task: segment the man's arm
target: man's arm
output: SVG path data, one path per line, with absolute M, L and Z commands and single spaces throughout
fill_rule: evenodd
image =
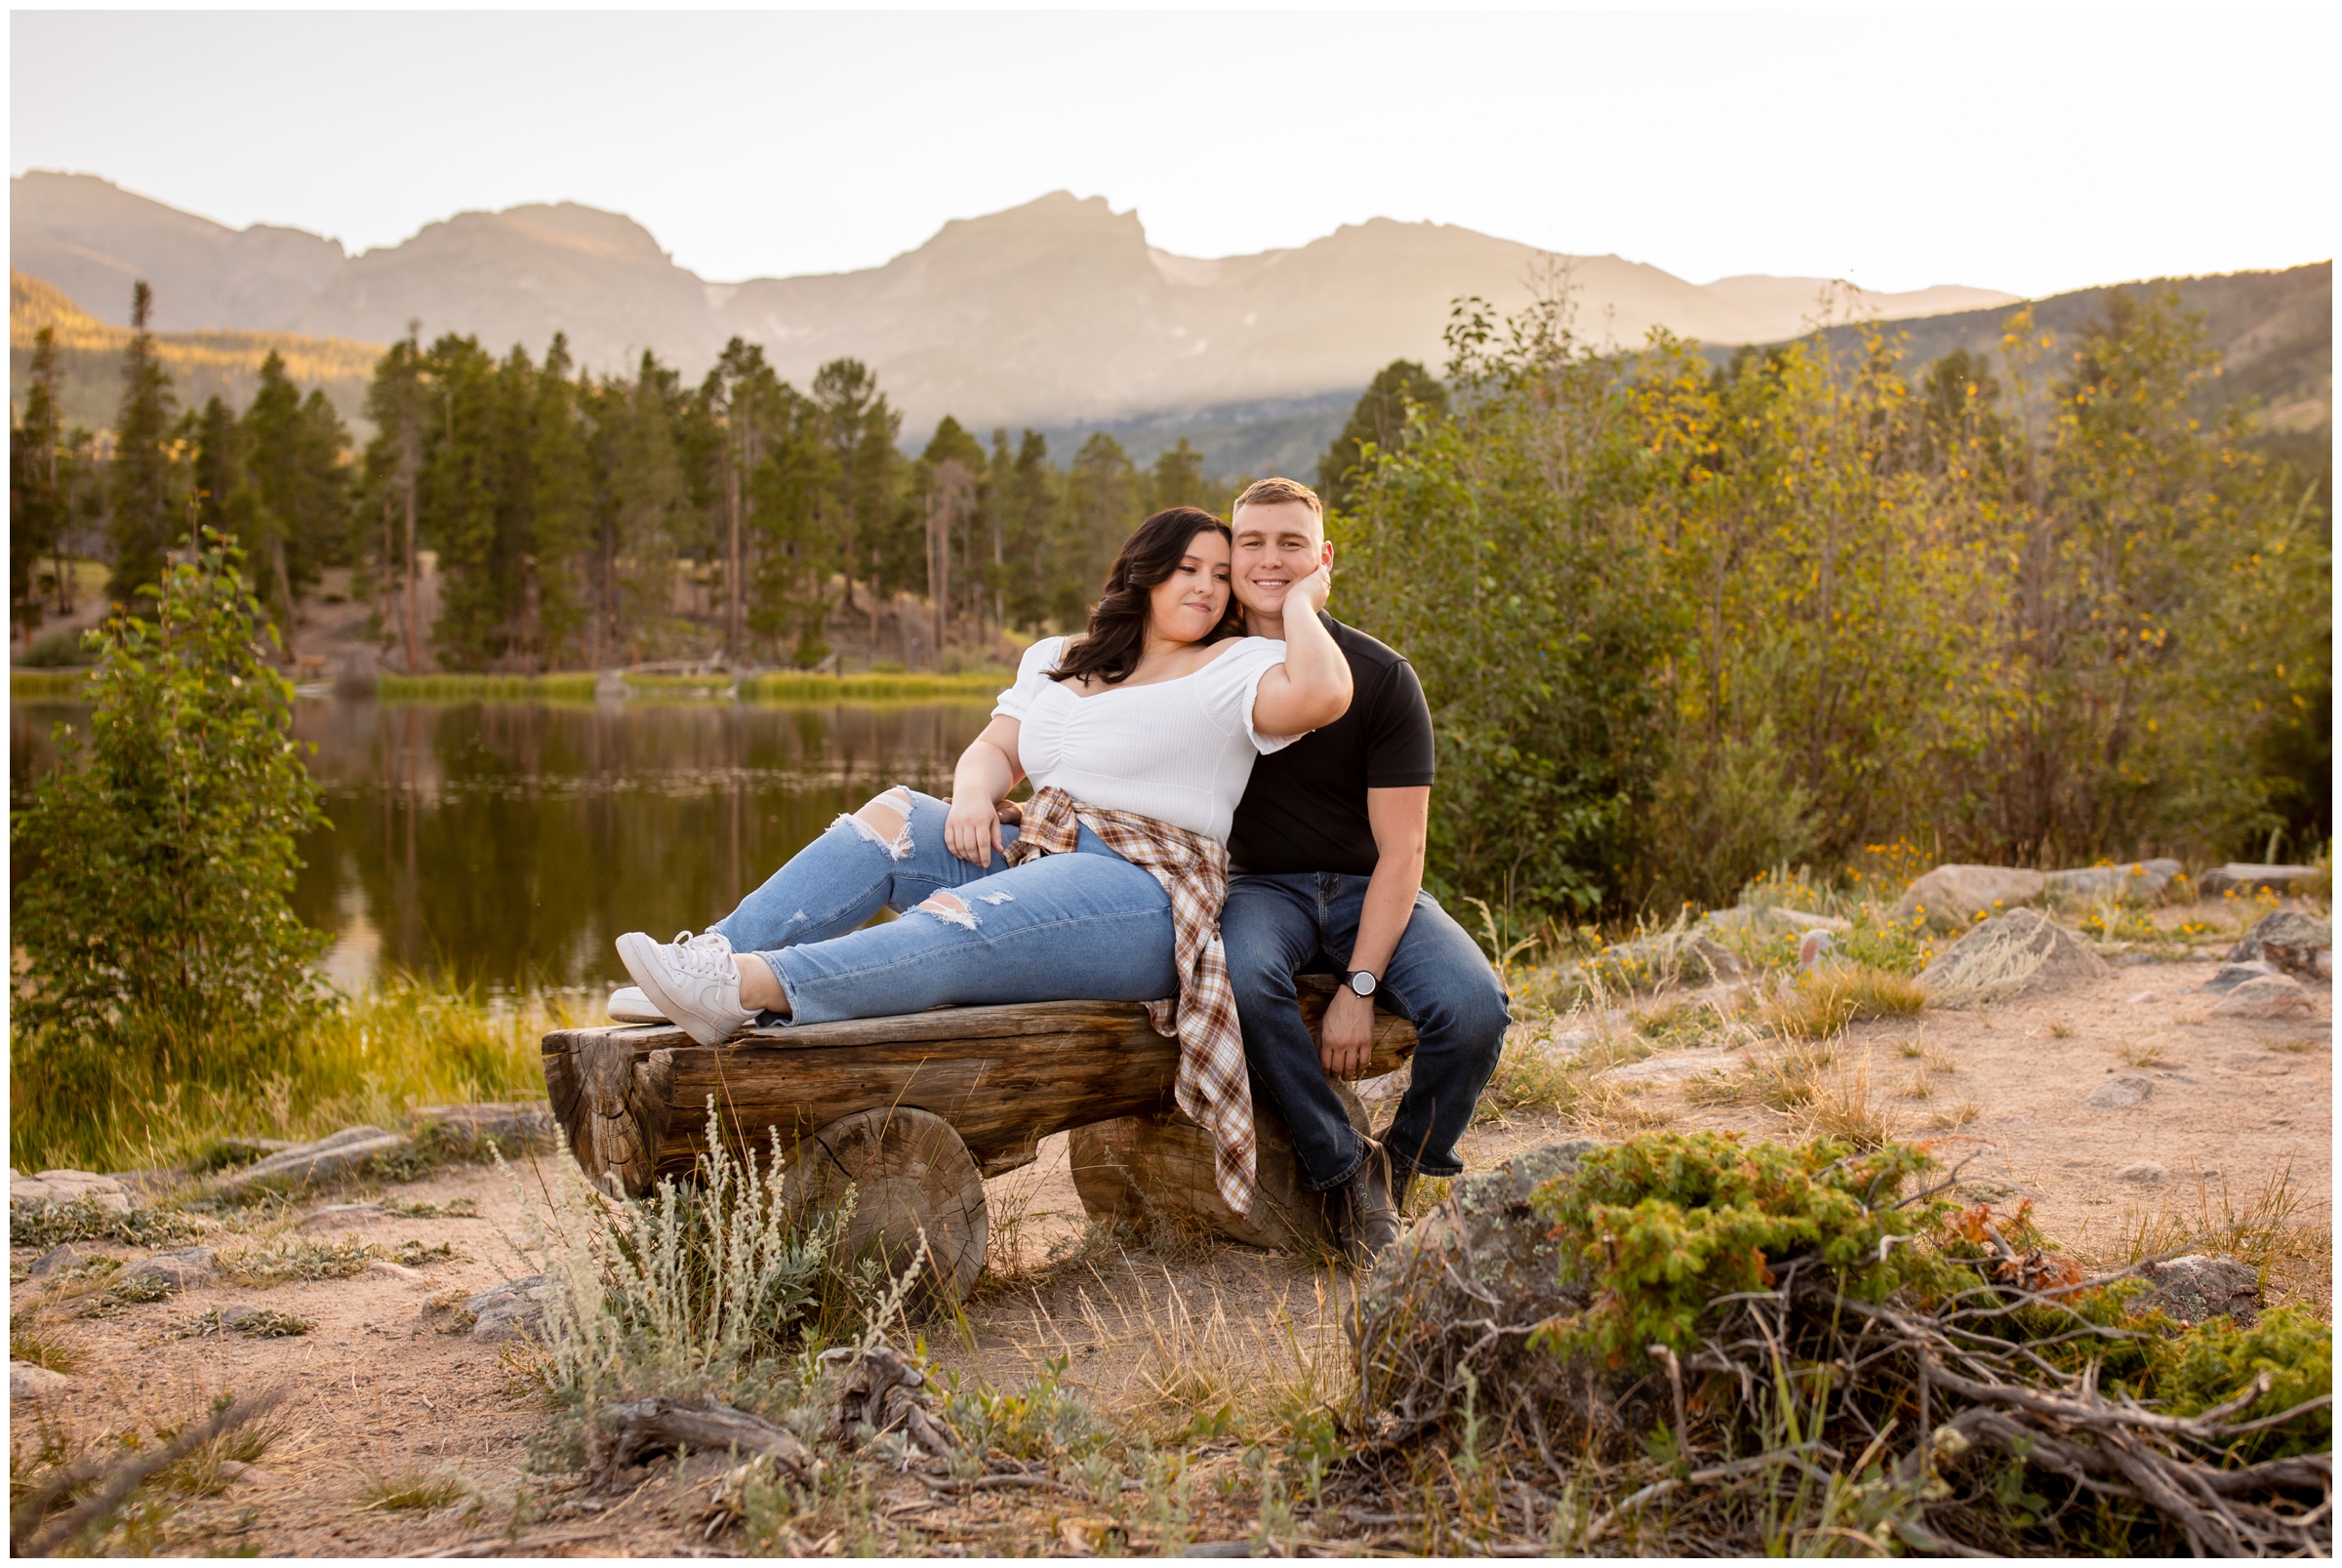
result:
M 1379 856 L 1365 895 L 1357 937 L 1350 962 L 1352 971 L 1366 970 L 1381 979 L 1406 929 L 1421 883 L 1426 849 L 1430 787 L 1370 788 L 1367 792 L 1369 822 Z M 1370 1058 L 1375 1003 L 1345 988 L 1338 990 L 1325 1015 L 1320 1037 L 1322 1065 L 1328 1075 L 1351 1079 L 1362 1073 Z

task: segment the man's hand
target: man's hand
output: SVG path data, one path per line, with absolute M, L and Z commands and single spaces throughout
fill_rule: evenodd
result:
M 1364 1075 L 1371 1056 L 1375 1010 L 1371 998 L 1361 998 L 1346 987 L 1338 989 L 1324 1016 L 1320 1033 L 1321 1065 L 1330 1078 L 1354 1079 Z

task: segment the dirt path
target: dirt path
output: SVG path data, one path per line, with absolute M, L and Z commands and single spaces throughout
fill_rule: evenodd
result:
M 222 1251 L 303 1238 L 454 1249 L 415 1270 L 378 1265 L 353 1277 L 255 1288 L 220 1280 L 96 1319 L 53 1308 L 44 1329 L 80 1358 L 68 1384 L 45 1396 L 11 1400 L 16 1454 L 200 1416 L 221 1391 L 283 1387 L 282 1436 L 217 1496 L 182 1497 L 142 1542 L 152 1550 L 204 1554 L 383 1555 L 468 1548 L 474 1554 L 671 1554 L 696 1544 L 708 1463 L 654 1466 L 645 1484 L 614 1507 L 588 1510 L 556 1469 L 529 1468 L 549 1415 L 510 1348 L 456 1333 L 440 1302 L 492 1287 L 521 1266 L 506 1245 L 536 1193 L 484 1167 L 459 1167 L 394 1191 L 409 1206 L 469 1200 L 479 1218 L 377 1219 L 353 1228 L 291 1229 L 303 1213 L 367 1193 L 334 1192 L 287 1213 L 280 1233 L 206 1237 Z M 2266 1023 L 2211 1017 L 2210 960 L 2121 966 L 2108 979 L 2009 1007 L 1859 1025 L 1835 1044 L 1837 1072 L 1867 1077 L 1873 1106 L 1950 1161 L 1969 1156 L 1968 1192 L 2005 1207 L 2030 1198 L 2045 1231 L 2101 1260 L 2292 1199 L 2290 1221 L 2324 1238 L 2325 1253 L 2272 1285 L 2274 1295 L 2330 1306 L 2331 988 L 2316 986 L 2317 1018 Z M 929 1347 L 947 1374 L 1011 1387 L 1063 1362 L 1062 1378 L 1126 1428 L 1189 1457 L 1177 1519 L 1151 1489 L 1111 1510 L 1062 1491 L 938 1499 L 912 1477 L 882 1477 L 866 1506 L 877 1548 L 952 1555 L 1096 1548 L 1112 1529 L 1121 1549 L 1150 1550 L 1169 1540 L 1239 1540 L 1256 1527 L 1260 1501 L 1241 1460 L 1248 1414 L 1338 1398 L 1349 1371 L 1337 1311 L 1348 1283 L 1318 1261 L 1211 1243 L 1132 1248 L 1085 1226 L 1059 1136 L 1034 1165 L 988 1183 L 995 1225 L 993 1266 L 961 1319 L 928 1325 Z M 1684 1076 L 1655 1073 L 1614 1100 L 1604 1114 L 1629 1123 L 1796 1136 L 1798 1120 L 1753 1104 L 1694 1104 Z M 1463 1148 L 1474 1169 L 1577 1130 L 1551 1113 L 1519 1112 L 1475 1125 Z M 200 1313 L 265 1306 L 311 1321 L 307 1335 L 278 1339 L 186 1335 Z M 444 1476 L 459 1488 L 435 1507 L 388 1507 L 384 1492 Z M 29 1249 L 14 1250 L 12 1307 L 39 1298 Z M 2118 1077 L 2147 1086 L 2137 1103 L 2107 1108 L 2091 1098 Z M 853 1543 L 813 1533 L 801 1549 L 845 1551 Z M 89 1244 L 83 1249 L 136 1261 L 139 1249 Z

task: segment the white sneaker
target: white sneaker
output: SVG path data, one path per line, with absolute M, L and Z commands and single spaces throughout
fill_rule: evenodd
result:
M 703 1046 L 716 1046 L 752 1022 L 754 1016 L 741 1006 L 739 979 L 728 939 L 712 931 L 694 938 L 688 931 L 679 933 L 673 944 L 663 945 L 636 931 L 617 938 L 617 953 L 651 1004 Z
M 640 986 L 629 985 L 617 988 L 611 993 L 606 1006 L 607 1015 L 615 1022 L 622 1024 L 656 1024 L 669 1022 L 650 1001 Z

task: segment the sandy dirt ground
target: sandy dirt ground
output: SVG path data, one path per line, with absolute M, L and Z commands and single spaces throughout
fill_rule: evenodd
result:
M 714 1465 L 655 1463 L 640 1486 L 613 1504 L 583 1498 L 570 1475 L 530 1465 L 550 1415 L 510 1349 L 447 1332 L 432 1300 L 490 1287 L 520 1266 L 506 1244 L 540 1188 L 524 1165 L 519 1183 L 480 1166 L 451 1169 L 394 1192 L 409 1205 L 472 1199 L 479 1219 L 380 1219 L 352 1231 L 390 1250 L 409 1239 L 455 1252 L 416 1271 L 381 1266 L 349 1279 L 254 1289 L 217 1282 L 97 1319 L 51 1311 L 48 1326 L 82 1361 L 63 1389 L 12 1402 L 12 1449 L 28 1457 L 47 1434 L 68 1442 L 200 1415 L 222 1390 L 285 1389 L 281 1437 L 218 1496 L 180 1499 L 149 1544 L 163 1552 L 321 1555 L 659 1555 L 725 1550 L 695 1522 Z M 1965 1195 L 2007 1208 L 2030 1198 L 2045 1231 L 2093 1261 L 2120 1260 L 2132 1243 L 2187 1234 L 2289 1193 L 2290 1221 L 2328 1237 L 2322 1261 L 2271 1283 L 2272 1297 L 2330 1306 L 2331 994 L 2314 985 L 2317 1017 L 2262 1023 L 2211 1017 L 2210 959 L 2118 966 L 2109 978 L 2016 1005 L 1857 1025 L 1835 1045 L 1837 1071 L 1867 1075 L 1872 1101 L 1902 1133 L 1964 1168 Z M 1320 1261 L 1224 1244 L 1107 1242 L 1085 1226 L 1060 1137 L 1046 1141 L 1037 1163 L 989 1182 L 994 1265 L 960 1318 L 927 1325 L 928 1347 L 945 1373 L 1012 1387 L 1062 1358 L 1064 1379 L 1127 1427 L 1192 1452 L 1183 1534 L 1194 1541 L 1242 1540 L 1259 1519 L 1238 1420 L 1215 1436 L 1215 1413 L 1276 1398 L 1335 1398 L 1350 1366 L 1338 1313 L 1349 1282 Z M 892 1550 L 947 1555 L 1152 1549 L 1161 1544 L 1136 1501 L 1116 1509 L 1052 1490 L 940 1499 L 913 1476 L 881 1479 L 876 1504 Z M 1649 1124 L 1795 1137 L 1799 1120 L 1749 1103 L 1697 1105 L 1684 1091 L 1695 1075 L 1653 1068 L 1607 1102 L 1608 1132 Z M 1582 1129 L 1550 1113 L 1516 1112 L 1475 1125 L 1462 1150 L 1474 1169 Z M 312 1319 L 314 1331 L 297 1338 L 183 1337 L 198 1313 L 260 1305 Z M 460 1477 L 467 1495 L 436 1509 L 369 1506 L 384 1480 L 444 1472 Z M 2137 1104 L 2102 1109 L 2090 1098 L 2116 1077 L 2148 1085 Z M 16 1249 L 12 1307 L 38 1299 Z M 286 1217 L 352 1198 L 345 1191 L 319 1195 Z M 798 1545 L 817 1555 L 841 1546 L 814 1535 Z M 1694 1045 L 1702 1065 L 1742 1054 Z M 208 1237 L 228 1253 L 250 1237 Z

